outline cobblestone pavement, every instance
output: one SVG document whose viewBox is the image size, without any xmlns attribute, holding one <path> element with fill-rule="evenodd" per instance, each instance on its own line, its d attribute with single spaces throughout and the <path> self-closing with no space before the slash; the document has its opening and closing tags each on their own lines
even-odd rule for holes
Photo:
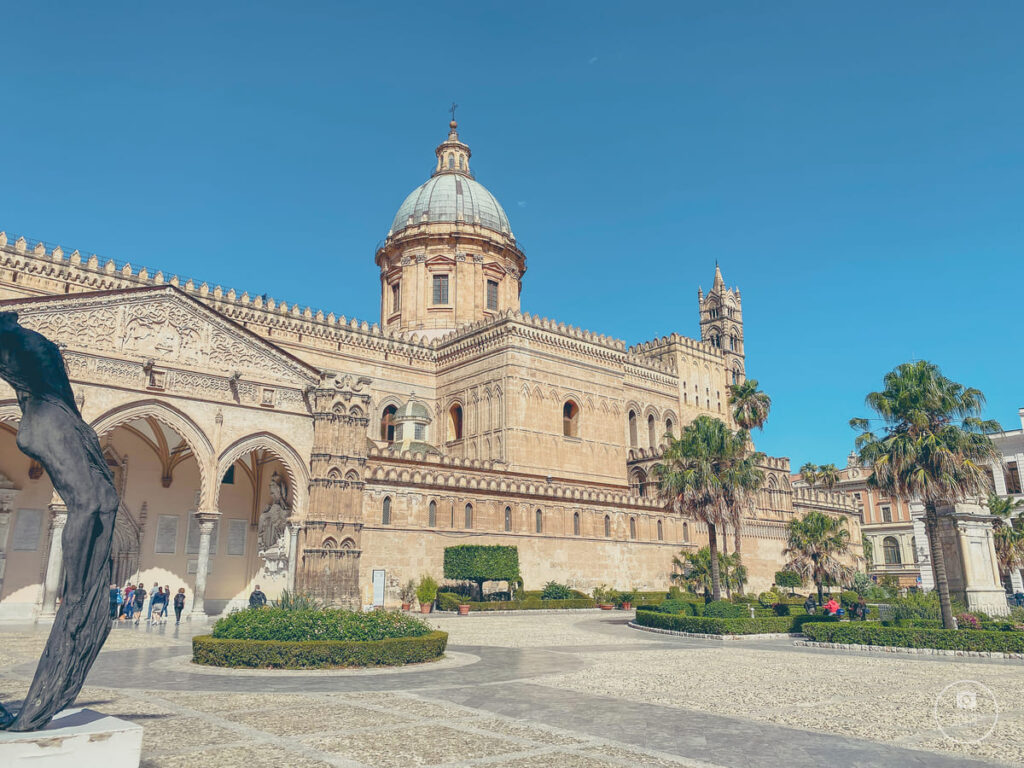
<svg viewBox="0 0 1024 768">
<path fill-rule="evenodd" d="M 931 657 L 883 657 L 798 648 L 785 641 L 699 641 L 648 634 L 627 628 L 622 614 L 486 615 L 432 618 L 432 623 L 450 633 L 451 661 L 390 673 L 192 672 L 187 659 L 191 634 L 204 626 L 116 627 L 76 703 L 144 725 L 143 765 L 152 768 L 185 766 L 306 767 L 321 766 L 419 766 L 519 768 L 610 768 L 614 766 L 926 766 L 1011 765 L 1024 763 L 1024 664 Z M 950 682 L 972 679 L 991 688 L 1001 707 L 993 734 L 978 744 L 964 745 L 943 737 L 933 717 L 935 698 Z M 23 695 L 48 627 L 0 625 L 0 701 L 16 701 Z"/>
</svg>

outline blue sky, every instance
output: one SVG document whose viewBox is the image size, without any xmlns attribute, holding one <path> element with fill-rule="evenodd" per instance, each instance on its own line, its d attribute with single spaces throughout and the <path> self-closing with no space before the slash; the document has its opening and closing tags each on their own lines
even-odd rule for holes
<svg viewBox="0 0 1024 768">
<path fill-rule="evenodd" d="M 748 371 L 773 396 L 774 410 L 758 447 L 794 461 L 841 462 L 853 443 L 848 418 L 865 414 L 863 398 L 896 363 L 930 358 L 954 378 L 985 391 L 989 416 L 1014 429 L 1024 399 L 1021 345 L 1024 224 L 1024 5 L 1015 2 L 471 3 L 178 3 L 171 6 L 112 2 L 99 4 L 23 3 L 6 7 L 2 84 L 0 229 L 374 322 L 379 301 L 374 249 L 406 194 L 427 178 L 454 99 L 477 178 L 502 201 L 528 256 L 522 308 L 634 343 L 674 331 L 697 335 L 696 289 L 709 287 L 716 258 L 743 294 Z"/>
</svg>

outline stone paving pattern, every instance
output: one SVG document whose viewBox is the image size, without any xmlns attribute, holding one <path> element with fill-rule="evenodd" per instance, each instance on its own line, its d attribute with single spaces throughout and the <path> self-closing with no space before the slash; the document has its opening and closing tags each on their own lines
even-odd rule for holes
<svg viewBox="0 0 1024 768">
<path fill-rule="evenodd" d="M 449 632 L 451 649 L 480 659 L 467 665 L 407 670 L 395 675 L 254 676 L 190 674 L 179 657 L 188 653 L 192 626 L 116 627 L 77 703 L 144 725 L 143 766 L 151 768 L 203 765 L 254 768 L 463 766 L 588 768 L 694 766 L 898 766 L 1018 765 L 1024 763 L 1024 663 L 993 660 L 880 656 L 795 647 L 787 640 L 722 642 L 666 637 L 629 629 L 622 614 L 492 615 L 431 619 L 436 626 Z M 963 746 L 942 737 L 931 716 L 935 697 L 949 682 L 972 679 L 992 688 L 1000 704 L 999 722 L 991 737 L 976 745 Z M 0 700 L 11 702 L 23 697 L 46 627 L 0 626 Z"/>
</svg>

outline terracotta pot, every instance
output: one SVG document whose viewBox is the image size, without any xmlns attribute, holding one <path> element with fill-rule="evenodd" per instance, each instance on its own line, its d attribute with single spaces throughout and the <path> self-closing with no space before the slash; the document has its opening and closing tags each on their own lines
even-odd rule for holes
<svg viewBox="0 0 1024 768">
<path fill-rule="evenodd" d="M 602 610 L 611 610 L 615 607 L 611 604 L 600 604 L 599 607 Z"/>
<path fill-rule="evenodd" d="M 471 606 L 463 604 L 458 606 L 458 611 L 460 616 L 464 616 L 469 614 Z"/>
<path fill-rule="evenodd" d="M 420 604 L 420 612 L 423 614 L 429 614 L 432 609 L 432 604 Z"/>
<path fill-rule="evenodd" d="M 401 610 L 404 611 L 409 611 L 411 607 L 410 603 L 403 602 L 401 605 Z"/>
<path fill-rule="evenodd" d="M 632 609 L 632 607 L 630 602 L 623 602 L 622 605 L 622 609 L 627 611 Z"/>
</svg>

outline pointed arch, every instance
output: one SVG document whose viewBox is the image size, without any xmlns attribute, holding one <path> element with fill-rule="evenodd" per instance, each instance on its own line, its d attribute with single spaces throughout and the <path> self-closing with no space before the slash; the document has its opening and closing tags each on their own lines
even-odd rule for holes
<svg viewBox="0 0 1024 768">
<path fill-rule="evenodd" d="M 217 462 L 217 478 L 223 477 L 229 468 L 242 457 L 254 450 L 263 449 L 278 459 L 283 466 L 288 480 L 288 491 L 291 498 L 293 511 L 304 514 L 307 506 L 309 479 L 307 464 L 291 445 L 269 432 L 260 432 L 238 439 L 222 452 Z M 215 505 L 219 503 L 219 495 L 220 487 L 219 482 L 212 499 Z"/>
</svg>

